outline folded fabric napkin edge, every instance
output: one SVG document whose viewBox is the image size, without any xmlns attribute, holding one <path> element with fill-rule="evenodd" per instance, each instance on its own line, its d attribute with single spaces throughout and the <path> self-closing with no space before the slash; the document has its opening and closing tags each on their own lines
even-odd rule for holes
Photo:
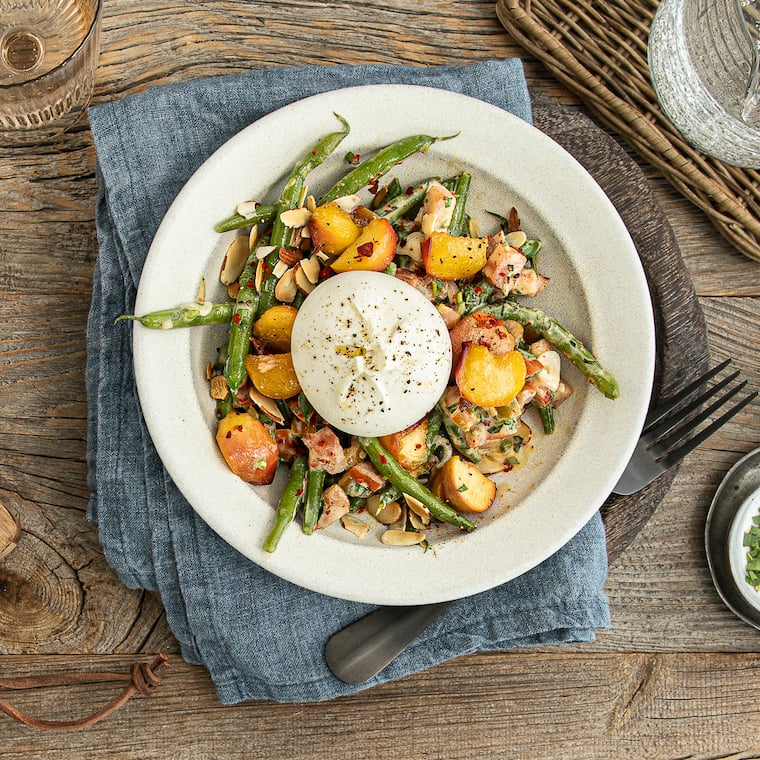
<svg viewBox="0 0 760 760">
<path fill-rule="evenodd" d="M 136 287 L 147 250 L 166 209 L 189 176 L 219 143 L 279 104 L 340 86 L 395 82 L 441 86 L 478 97 L 530 120 L 530 102 L 520 61 L 512 60 L 427 69 L 400 66 L 310 67 L 271 70 L 158 87 L 91 110 L 103 201 L 98 206 L 98 232 L 101 245 L 88 332 L 89 462 L 92 492 L 90 518 L 97 519 L 107 558 L 128 586 L 159 589 L 184 657 L 208 667 L 223 703 L 255 698 L 299 701 L 328 699 L 407 674 L 468 652 L 507 647 L 505 641 L 526 642 L 539 634 L 518 628 L 519 616 L 503 588 L 487 592 L 490 639 L 471 644 L 461 638 L 466 627 L 452 623 L 460 615 L 485 622 L 482 595 L 456 602 L 456 616 L 446 615 L 383 674 L 362 687 L 349 687 L 331 676 L 323 661 L 323 646 L 329 635 L 373 608 L 302 590 L 263 571 L 223 542 L 186 503 L 158 460 L 142 421 L 131 366 L 131 341 L 114 338 L 113 318 L 133 306 Z M 583 548 L 574 550 L 581 563 L 594 560 L 572 584 L 590 592 L 579 596 L 575 615 L 544 626 L 557 643 L 592 639 L 594 629 L 609 626 L 609 612 L 603 588 L 607 568 L 603 528 L 598 514 L 578 535 L 590 534 Z M 217 118 L 218 104 L 232 99 L 238 104 L 232 119 Z M 276 98 L 266 98 L 262 81 L 276 88 Z M 555 556 L 571 558 L 572 542 Z M 182 136 L 178 144 L 167 144 L 166 134 Z M 490 614 L 500 602 L 502 614 Z M 268 635 L 274 627 L 282 637 Z M 507 629 L 521 635 L 510 639 Z M 205 560 L 214 556 L 214 568 Z"/>
</svg>

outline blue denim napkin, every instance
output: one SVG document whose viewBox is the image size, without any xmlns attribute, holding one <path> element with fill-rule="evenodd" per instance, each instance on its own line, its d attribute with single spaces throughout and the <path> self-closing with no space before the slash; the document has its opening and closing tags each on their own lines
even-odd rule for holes
<svg viewBox="0 0 760 760">
<path fill-rule="evenodd" d="M 153 237 L 170 203 L 200 164 L 227 139 L 262 116 L 293 101 L 328 90 L 361 84 L 402 83 L 432 86 L 471 95 L 531 120 L 530 103 L 520 61 L 512 59 L 459 67 L 419 68 L 380 65 L 362 66 L 282 68 L 157 87 L 89 110 L 96 148 L 99 185 L 97 228 L 100 250 L 95 269 L 88 332 L 87 388 L 89 400 L 88 462 L 91 493 L 89 517 L 98 523 L 104 554 L 127 586 L 160 591 L 170 626 L 187 662 L 203 664 L 210 672 L 222 703 L 268 698 L 283 701 L 325 700 L 418 671 L 459 655 L 479 651 L 592 640 L 595 629 L 609 626 L 609 610 L 603 590 L 607 566 L 603 524 L 598 514 L 565 547 L 535 569 L 501 587 L 457 602 L 388 668 L 362 687 L 348 686 L 331 675 L 322 653 L 329 636 L 373 609 L 367 605 L 335 599 L 297 587 L 262 570 L 220 539 L 193 511 L 166 473 L 153 447 L 140 412 L 133 375 L 130 329 L 114 324 L 115 316 L 132 311 L 141 270 Z"/>
</svg>

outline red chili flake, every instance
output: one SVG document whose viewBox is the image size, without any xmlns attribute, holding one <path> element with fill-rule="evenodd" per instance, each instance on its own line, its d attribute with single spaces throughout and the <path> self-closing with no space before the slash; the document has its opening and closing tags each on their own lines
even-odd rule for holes
<svg viewBox="0 0 760 760">
<path fill-rule="evenodd" d="M 232 431 L 230 430 L 226 433 L 225 437 L 226 439 L 230 439 L 232 436 Z"/>
<path fill-rule="evenodd" d="M 360 257 L 370 257 L 373 255 L 374 245 L 372 241 L 367 242 L 362 244 L 357 247 L 357 255 Z"/>
<path fill-rule="evenodd" d="M 482 287 L 480 286 L 474 286 L 474 288 L 473 289 L 476 294 L 479 295 L 482 293 Z"/>
<path fill-rule="evenodd" d="M 316 150 L 312 150 L 311 153 L 311 155 L 315 156 L 317 155 L 317 151 Z"/>
<path fill-rule="evenodd" d="M 249 288 L 253 288 L 255 284 L 253 280 L 249 279 L 246 282 L 246 286 Z"/>
<path fill-rule="evenodd" d="M 233 315 L 233 322 L 236 324 L 240 324 L 241 320 L 241 319 L 240 315 L 236 313 L 236 314 Z"/>
<path fill-rule="evenodd" d="M 302 488 L 298 488 L 296 492 L 296 497 L 299 497 L 304 493 L 304 489 Z"/>
<path fill-rule="evenodd" d="M 414 187 L 410 186 L 405 190 L 405 194 L 408 195 L 412 195 L 415 191 Z"/>
<path fill-rule="evenodd" d="M 387 459 L 383 454 L 379 455 L 379 460 L 383 465 L 387 464 Z"/>
<path fill-rule="evenodd" d="M 322 280 L 327 279 L 331 274 L 331 268 L 328 266 L 324 266 L 320 271 L 319 275 L 319 279 Z"/>
</svg>

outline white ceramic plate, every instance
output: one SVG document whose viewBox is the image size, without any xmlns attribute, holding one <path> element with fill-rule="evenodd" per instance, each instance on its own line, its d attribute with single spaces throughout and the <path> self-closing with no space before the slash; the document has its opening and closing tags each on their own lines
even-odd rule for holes
<svg viewBox="0 0 760 760">
<path fill-rule="evenodd" d="M 219 149 L 190 179 L 167 213 L 154 240 L 140 282 L 135 312 L 142 313 L 195 299 L 201 274 L 205 276 L 209 299 L 225 298 L 217 275 L 229 237 L 216 234 L 212 225 L 229 215 L 242 199 L 275 199 L 292 165 L 325 134 L 338 128 L 335 111 L 351 122 L 351 133 L 333 156 L 308 179 L 316 195 L 347 169 L 342 157 L 350 150 L 363 154 L 414 133 L 458 136 L 404 162 L 390 174 L 411 185 L 428 176 L 450 176 L 466 168 L 474 176 L 467 208 L 486 234 L 497 228 L 487 209 L 505 214 L 515 205 L 528 235 L 544 241 L 539 270 L 552 278 L 547 290 L 531 303 L 553 314 L 589 346 L 620 383 L 620 398 L 612 402 L 593 389 L 572 366 L 563 371 L 576 393 L 559 410 L 556 434 L 537 438 L 537 448 L 526 467 L 504 479 L 495 505 L 478 522 L 479 528 L 466 536 L 443 528 L 432 549 L 384 547 L 375 531 L 361 541 L 337 525 L 308 538 L 293 524 L 272 555 L 261 550 L 286 473 L 280 472 L 273 486 L 256 488 L 242 482 L 228 470 L 214 442 L 215 417 L 203 371 L 225 337 L 221 327 L 156 332 L 135 326 L 134 360 L 141 403 L 155 446 L 173 480 L 197 512 L 218 534 L 248 558 L 289 581 L 329 595 L 376 604 L 412 604 L 453 599 L 488 589 L 526 572 L 564 545 L 593 515 L 614 487 L 635 445 L 649 401 L 655 357 L 653 319 L 646 282 L 635 248 L 614 207 L 586 171 L 565 151 L 539 131 L 506 112 L 471 98 L 435 89 L 406 86 L 366 86 L 325 93 L 293 104 L 251 125 Z"/>
</svg>

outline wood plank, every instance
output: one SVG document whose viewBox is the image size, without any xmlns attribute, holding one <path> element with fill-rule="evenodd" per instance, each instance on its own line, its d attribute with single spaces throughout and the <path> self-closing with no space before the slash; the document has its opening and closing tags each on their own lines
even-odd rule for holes
<svg viewBox="0 0 760 760">
<path fill-rule="evenodd" d="M 522 757 L 538 760 L 561 757 L 595 758 L 650 757 L 756 757 L 760 707 L 754 697 L 760 665 L 760 655 L 641 654 L 620 655 L 558 654 L 472 655 L 395 683 L 327 703 L 293 704 L 250 702 L 223 708 L 211 691 L 204 670 L 173 660 L 155 696 L 134 698 L 106 721 L 81 732 L 48 734 L 23 727 L 0 715 L 0 731 L 5 755 L 20 760 L 61 757 L 71 760 L 101 758 L 150 760 L 169 757 L 191 760 L 222 758 L 309 760 L 316 758 L 454 758 L 476 760 L 493 757 Z M 29 712 L 50 718 L 77 717 L 103 705 L 118 689 L 111 683 L 35 690 L 31 694 L 0 689 L 0 696 Z M 53 672 L 76 669 L 127 671 L 131 660 L 124 657 L 35 658 L 4 657 L 4 676 L 34 674 L 42 667 Z"/>
</svg>

